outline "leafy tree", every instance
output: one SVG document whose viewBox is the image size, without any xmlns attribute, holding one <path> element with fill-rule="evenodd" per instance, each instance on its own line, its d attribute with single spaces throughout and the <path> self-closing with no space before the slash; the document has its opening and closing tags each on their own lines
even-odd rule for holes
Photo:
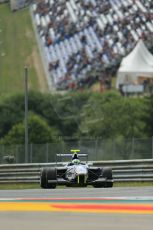
<svg viewBox="0 0 153 230">
<path fill-rule="evenodd" d="M 54 128 L 49 127 L 46 121 L 37 115 L 33 114 L 30 114 L 28 121 L 29 142 L 30 143 L 39 143 L 37 144 L 46 143 L 57 142 L 59 141 L 58 136 L 59 136 L 59 132 Z M 13 126 L 11 130 L 8 133 L 2 140 L 1 143 L 4 144 L 24 144 L 25 131 L 24 122 L 22 122 Z"/>
<path fill-rule="evenodd" d="M 103 94 L 99 93 L 94 93 L 82 92 L 53 95 L 49 94 L 43 94 L 38 92 L 30 91 L 28 94 L 28 105 L 29 113 L 32 113 L 36 115 L 45 122 L 51 130 L 56 130 L 62 136 L 68 136 L 72 137 L 76 136 L 89 135 L 95 137 L 100 136 L 104 138 L 115 138 L 119 136 L 127 138 L 136 137 L 143 137 L 148 134 L 153 134 L 153 130 L 149 127 L 152 121 L 153 110 L 153 99 L 139 98 L 123 98 L 118 92 L 112 91 Z M 0 138 L 5 138 L 15 131 L 17 136 L 16 128 L 18 131 L 24 130 L 23 124 L 24 116 L 24 94 L 17 94 L 0 103 Z M 23 141 L 18 136 L 18 140 Z M 146 129 L 144 128 L 147 123 Z M 152 110 L 149 114 L 149 110 Z"/>
<path fill-rule="evenodd" d="M 22 121 L 24 116 L 24 105 L 23 96 L 22 94 L 18 94 L 18 95 L 13 96 L 6 99 L 5 101 L 1 102 L 0 107 L 0 138 L 5 136 L 12 127 L 14 125 Z"/>
<path fill-rule="evenodd" d="M 57 102 L 53 104 L 53 105 L 58 117 L 60 118 L 60 123 L 59 121 L 60 127 L 58 125 L 58 127 L 63 135 L 64 136 L 69 136 L 71 137 L 77 133 L 81 122 L 82 117 L 81 116 L 81 112 L 84 105 L 86 104 L 89 97 L 89 93 L 83 92 L 80 93 L 76 92 L 78 93 L 73 93 L 62 95 L 61 96 L 56 98 L 57 100 Z"/>
<path fill-rule="evenodd" d="M 82 107 L 86 102 L 89 96 L 89 93 L 78 93 L 59 95 L 43 94 L 39 92 L 30 91 L 28 94 L 28 108 L 29 112 L 32 112 L 40 116 L 45 119 L 49 126 L 59 130 L 62 136 L 71 136 L 78 131 L 78 125 L 80 124 L 81 116 L 80 117 Z M 11 130 L 13 126 L 23 121 L 24 117 L 24 94 L 17 94 L 8 98 L 0 104 L 0 114 L 1 112 L 0 121 L 0 138 L 2 138 Z"/>
<path fill-rule="evenodd" d="M 152 137 L 153 135 L 153 94 L 150 94 L 152 95 L 146 98 L 146 102 L 148 106 L 146 107 L 144 116 L 144 120 L 146 124 L 146 125 L 145 129 L 148 136 Z"/>
<path fill-rule="evenodd" d="M 145 135 L 144 129 L 145 125 L 143 118 L 145 103 L 143 99 L 125 98 L 121 97 L 119 94 L 110 92 L 102 95 L 98 93 L 91 96 L 88 102 L 88 106 L 86 105 L 83 113 L 85 114 L 84 118 L 82 122 L 82 130 L 85 129 L 87 130 L 88 134 L 99 137 L 100 136 L 104 138 L 114 138 L 118 136 L 122 136 L 127 138 L 130 137 L 141 137 Z"/>
<path fill-rule="evenodd" d="M 15 124 L 17 124 L 23 121 L 24 117 L 24 94 L 17 94 L 13 96 L 8 98 L 0 104 L 0 114 L 1 112 L 0 121 L 0 136 L 1 138 L 5 136 Z M 53 98 L 57 96 L 52 96 L 48 94 L 44 94 L 37 92 L 30 91 L 28 97 L 28 108 L 29 112 L 32 112 L 42 117 L 47 121 L 49 125 L 54 127 L 58 127 L 59 119 L 51 104 L 52 97 Z"/>
</svg>

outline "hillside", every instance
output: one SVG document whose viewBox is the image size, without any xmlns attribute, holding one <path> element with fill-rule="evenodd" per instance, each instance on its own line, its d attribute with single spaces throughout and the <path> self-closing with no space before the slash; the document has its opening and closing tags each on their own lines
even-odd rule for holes
<svg viewBox="0 0 153 230">
<path fill-rule="evenodd" d="M 1 97 L 2 97 L 8 94 L 16 92 L 20 92 L 24 90 L 24 83 L 23 79 L 24 73 L 24 67 L 27 63 L 29 67 L 29 88 L 32 89 L 44 92 L 48 90 L 43 69 L 36 42 L 31 20 L 30 14 L 28 9 L 27 9 L 12 13 L 10 10 L 10 6 L 6 4 L 1 4 L 0 7 L 0 93 Z"/>
</svg>

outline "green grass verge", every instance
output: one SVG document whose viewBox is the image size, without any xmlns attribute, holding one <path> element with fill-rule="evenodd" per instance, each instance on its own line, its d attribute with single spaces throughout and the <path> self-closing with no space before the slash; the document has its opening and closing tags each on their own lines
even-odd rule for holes
<svg viewBox="0 0 153 230">
<path fill-rule="evenodd" d="M 0 190 L 7 190 L 24 189 L 40 189 L 40 186 L 38 182 L 38 184 L 36 183 L 31 184 L 33 183 L 31 183 L 25 184 L 19 183 L 21 184 L 0 184 Z M 141 186 L 142 187 L 149 186 L 153 186 L 153 182 L 129 182 L 123 183 L 119 182 L 115 182 L 114 185 L 114 187 L 137 187 Z M 60 188 L 68 188 L 64 186 L 58 186 L 57 188 L 59 189 Z M 89 188 L 92 188 L 92 186 L 89 186 Z"/>
<path fill-rule="evenodd" d="M 40 188 L 39 182 L 38 184 L 36 183 L 28 183 L 26 184 L 18 183 L 16 184 L 0 184 L 0 190 L 7 190 L 22 189 L 36 189 Z"/>
<path fill-rule="evenodd" d="M 115 182 L 114 185 L 114 187 L 137 187 L 141 186 L 142 187 L 149 186 L 153 186 L 153 182 Z"/>
<path fill-rule="evenodd" d="M 39 90 L 39 85 L 38 78 L 34 61 L 34 54 L 38 53 L 37 44 L 35 39 L 35 35 L 33 30 L 31 18 L 30 14 L 29 9 L 25 9 L 20 11 L 15 12 L 11 12 L 9 4 L 0 4 L 0 94 L 1 98 L 6 95 L 15 93 L 20 92 L 24 90 L 24 67 L 27 63 L 29 67 L 29 88 L 35 90 Z"/>
</svg>

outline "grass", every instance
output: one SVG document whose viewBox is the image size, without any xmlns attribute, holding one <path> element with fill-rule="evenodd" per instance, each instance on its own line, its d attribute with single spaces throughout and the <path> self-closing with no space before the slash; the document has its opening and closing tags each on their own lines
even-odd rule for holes
<svg viewBox="0 0 153 230">
<path fill-rule="evenodd" d="M 8 190 L 23 189 L 39 189 L 40 187 L 40 185 L 36 183 L 28 183 L 26 184 L 18 183 L 16 184 L 0 184 L 0 190 Z"/>
<path fill-rule="evenodd" d="M 40 189 L 40 187 L 39 183 L 28 183 L 26 184 L 19 183 L 15 184 L 0 184 L 0 190 L 7 190 L 24 189 Z M 115 182 L 113 187 L 138 187 L 153 186 L 153 182 L 125 182 L 123 183 L 119 182 Z M 64 186 L 58 186 L 57 188 L 59 189 L 60 188 L 67 188 Z M 89 188 L 92 188 L 92 186 L 89 186 Z"/>
<path fill-rule="evenodd" d="M 114 185 L 114 187 L 142 187 L 149 186 L 153 186 L 153 182 L 115 182 Z"/>
<path fill-rule="evenodd" d="M 0 4 L 0 97 L 18 92 L 24 91 L 24 66 L 27 65 L 29 66 L 29 88 L 35 90 L 40 90 L 41 86 L 40 87 L 33 56 L 34 51 L 39 55 L 36 42 L 31 20 L 30 14 L 28 9 L 23 10 L 15 12 L 11 12 L 9 4 Z"/>
</svg>

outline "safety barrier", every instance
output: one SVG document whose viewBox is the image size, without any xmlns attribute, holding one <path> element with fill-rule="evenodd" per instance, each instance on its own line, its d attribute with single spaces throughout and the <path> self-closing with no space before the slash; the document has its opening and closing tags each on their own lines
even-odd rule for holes
<svg viewBox="0 0 153 230">
<path fill-rule="evenodd" d="M 92 162 L 88 162 L 94 166 L 103 167 L 111 167 L 113 172 L 113 177 L 115 182 L 144 182 L 149 181 L 153 182 L 153 160 L 147 159 L 149 160 L 129 160 L 123 161 L 125 160 L 115 161 L 110 161 Z M 45 163 L 41 164 L 34 163 L 36 164 L 8 164 L 0 165 L 0 183 L 39 183 L 40 175 L 41 168 L 46 167 L 53 167 L 57 164 L 53 163 Z M 58 163 L 58 166 L 62 165 L 62 163 Z"/>
</svg>

